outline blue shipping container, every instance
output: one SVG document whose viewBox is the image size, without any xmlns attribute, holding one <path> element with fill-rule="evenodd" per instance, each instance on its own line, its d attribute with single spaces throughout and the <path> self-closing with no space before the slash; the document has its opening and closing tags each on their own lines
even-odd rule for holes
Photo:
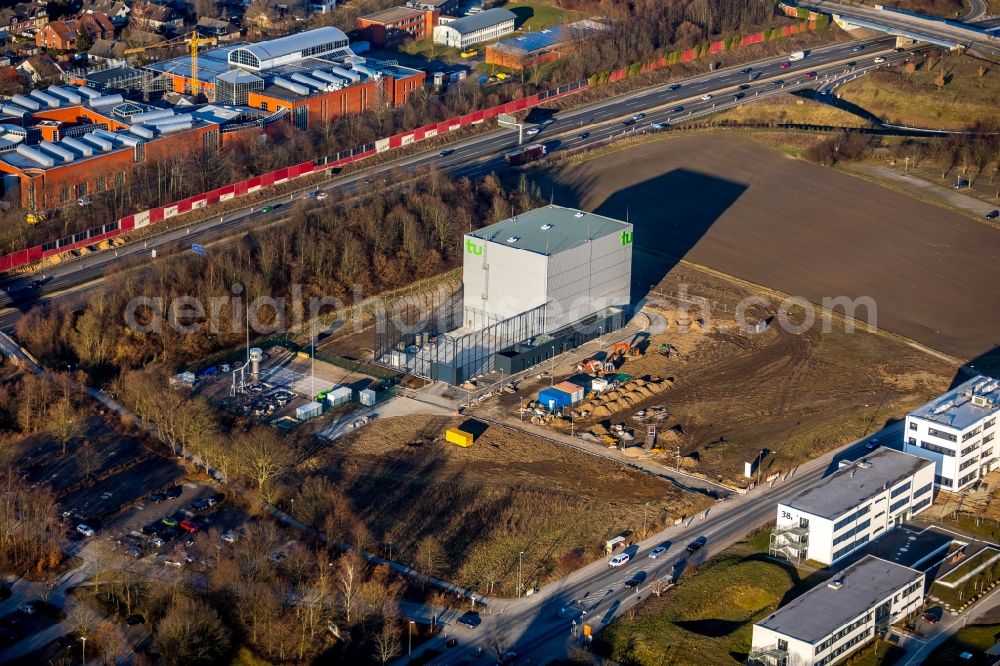
<svg viewBox="0 0 1000 666">
<path fill-rule="evenodd" d="M 551 411 L 555 411 L 567 406 L 571 405 L 572 397 L 564 391 L 553 387 L 538 392 L 538 401 L 544 406 Z"/>
</svg>

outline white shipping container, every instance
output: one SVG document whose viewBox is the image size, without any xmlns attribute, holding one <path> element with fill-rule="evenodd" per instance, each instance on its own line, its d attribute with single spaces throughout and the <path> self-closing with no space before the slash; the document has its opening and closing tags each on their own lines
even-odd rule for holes
<svg viewBox="0 0 1000 666">
<path fill-rule="evenodd" d="M 374 390 L 368 389 L 363 389 L 359 394 L 361 404 L 367 406 L 373 406 L 376 401 L 376 394 Z"/>
<path fill-rule="evenodd" d="M 591 381 L 591 390 L 597 392 L 602 392 L 607 390 L 609 386 L 608 381 L 603 378 L 593 378 Z"/>
<path fill-rule="evenodd" d="M 322 415 L 322 404 L 314 401 L 304 404 L 296 409 L 296 418 L 300 420 L 307 420 Z"/>
<path fill-rule="evenodd" d="M 336 407 L 340 405 L 348 403 L 352 400 L 353 392 L 351 388 L 347 387 L 336 387 L 327 394 L 327 400 L 332 407 Z"/>
</svg>

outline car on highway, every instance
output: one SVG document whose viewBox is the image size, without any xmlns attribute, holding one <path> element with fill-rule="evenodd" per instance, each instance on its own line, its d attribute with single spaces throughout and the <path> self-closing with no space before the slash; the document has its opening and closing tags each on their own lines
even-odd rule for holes
<svg viewBox="0 0 1000 666">
<path fill-rule="evenodd" d="M 738 101 L 743 98 L 745 97 L 745 93 L 739 92 L 733 95 L 733 99 L 734 101 Z"/>
<path fill-rule="evenodd" d="M 668 548 L 664 546 L 658 546 L 650 551 L 648 555 L 649 558 L 656 559 L 658 558 L 667 552 Z"/>
<path fill-rule="evenodd" d="M 707 537 L 703 536 L 700 536 L 686 546 L 686 550 L 690 553 L 696 552 L 705 546 L 707 542 Z"/>
<path fill-rule="evenodd" d="M 783 79 L 777 79 L 772 82 L 772 85 L 777 86 L 783 86 L 785 82 L 784 81 Z"/>
<path fill-rule="evenodd" d="M 470 628 L 473 629 L 477 628 L 483 622 L 478 612 L 471 611 L 467 611 L 458 618 L 458 623 Z"/>
<path fill-rule="evenodd" d="M 627 553 L 620 553 L 612 557 L 608 561 L 608 565 L 613 568 L 621 567 L 628 563 L 632 557 Z"/>
<path fill-rule="evenodd" d="M 748 84 L 740 84 L 742 85 L 738 86 L 738 90 L 743 91 L 750 89 L 752 87 Z"/>
<path fill-rule="evenodd" d="M 623 127 L 624 126 L 631 126 L 636 124 L 636 120 L 629 118 L 622 122 Z"/>
<path fill-rule="evenodd" d="M 667 90 L 672 92 L 680 89 L 683 86 L 680 84 L 671 84 L 667 89 Z"/>
<path fill-rule="evenodd" d="M 787 61 L 785 61 L 780 64 L 780 68 L 784 69 L 788 69 L 792 66 L 791 62 Z"/>
<path fill-rule="evenodd" d="M 1000 210 L 993 210 L 985 214 L 985 219 L 996 219 L 1000 218 Z"/>
<path fill-rule="evenodd" d="M 632 115 L 632 119 L 638 121 L 644 119 L 646 116 L 646 114 L 641 112 Z"/>
<path fill-rule="evenodd" d="M 685 107 L 682 105 L 678 105 L 672 109 L 672 112 L 676 113 L 684 111 Z"/>
<path fill-rule="evenodd" d="M 319 202 L 328 198 L 328 192 L 324 191 L 325 190 L 321 190 L 317 193 L 316 198 Z"/>
<path fill-rule="evenodd" d="M 541 129 L 537 127 L 533 127 L 526 130 L 525 134 L 529 136 L 534 136 L 540 133 Z"/>
<path fill-rule="evenodd" d="M 743 75 L 749 74 L 752 72 L 753 68 L 751 67 L 747 67 L 740 70 L 740 74 L 745 74 Z"/>
<path fill-rule="evenodd" d="M 707 101 L 712 99 L 714 95 L 708 94 L 704 94 L 699 98 L 703 101 Z"/>
<path fill-rule="evenodd" d="M 636 573 L 624 582 L 624 586 L 629 589 L 634 589 L 639 587 L 646 579 L 646 573 L 641 571 Z"/>
<path fill-rule="evenodd" d="M 174 486 L 162 492 L 164 496 L 170 499 L 174 499 L 181 496 L 183 490 L 181 486 Z"/>
<path fill-rule="evenodd" d="M 582 140 L 582 139 L 586 139 L 590 137 L 590 132 L 582 132 L 579 136 L 578 138 Z"/>
<path fill-rule="evenodd" d="M 808 79 L 814 79 L 817 77 L 817 73 L 814 71 L 809 71 L 804 73 L 804 77 Z"/>
<path fill-rule="evenodd" d="M 885 63 L 887 58 L 880 56 L 874 58 L 873 62 L 877 64 Z"/>
<path fill-rule="evenodd" d="M 76 528 L 77 532 L 85 537 L 93 537 L 95 533 L 94 529 L 93 529 L 85 524 L 79 524 Z"/>
<path fill-rule="evenodd" d="M 456 149 L 448 148 L 443 150 L 439 151 L 439 156 L 442 157 L 446 157 L 454 153 Z"/>
<path fill-rule="evenodd" d="M 268 213 L 272 211 L 274 208 L 273 206 L 264 206 L 261 210 L 260 212 L 264 213 Z"/>
<path fill-rule="evenodd" d="M 852 52 L 856 52 L 854 53 L 860 52 L 864 50 L 864 45 L 857 45 L 852 48 Z"/>
<path fill-rule="evenodd" d="M 665 125 L 661 123 L 651 123 L 650 126 L 650 130 L 655 131 L 660 131 L 666 128 L 666 125 Z"/>
</svg>

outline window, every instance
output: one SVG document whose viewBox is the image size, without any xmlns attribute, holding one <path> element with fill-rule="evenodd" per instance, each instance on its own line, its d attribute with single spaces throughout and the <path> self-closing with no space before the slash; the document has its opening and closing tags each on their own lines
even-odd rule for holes
<svg viewBox="0 0 1000 666">
<path fill-rule="evenodd" d="M 993 448 L 992 447 L 988 449 L 984 449 L 981 453 L 980 458 L 984 460 L 988 458 L 992 457 L 993 452 Z"/>
<path fill-rule="evenodd" d="M 986 444 L 990 442 L 994 439 L 995 433 L 990 433 L 986 435 L 985 435 L 982 440 L 982 444 Z"/>
<path fill-rule="evenodd" d="M 964 457 L 968 455 L 974 451 L 980 444 L 978 441 L 963 449 L 960 454 L 960 457 Z"/>
<path fill-rule="evenodd" d="M 916 421 L 910 421 L 909 425 L 909 429 L 913 431 L 917 431 L 919 427 Z"/>
<path fill-rule="evenodd" d="M 81 198 L 87 196 L 88 185 L 85 181 L 76 185 L 77 197 Z"/>
<path fill-rule="evenodd" d="M 931 436 L 937 437 L 952 442 L 957 442 L 957 435 L 943 431 L 938 430 L 933 428 L 929 428 L 927 433 Z"/>
<path fill-rule="evenodd" d="M 908 503 L 909 499 L 908 497 L 904 497 L 904 498 L 890 505 L 889 510 L 890 513 L 894 512 L 904 506 Z"/>
<path fill-rule="evenodd" d="M 115 174 L 115 183 L 116 187 L 120 187 L 124 185 L 125 181 L 125 174 L 120 172 Z"/>
<path fill-rule="evenodd" d="M 269 103 L 266 101 L 262 101 L 261 104 L 261 109 L 265 111 L 269 111 Z"/>
<path fill-rule="evenodd" d="M 891 491 L 890 498 L 893 499 L 906 492 L 910 490 L 911 486 L 911 482 L 907 481 L 906 483 Z"/>
<path fill-rule="evenodd" d="M 975 470 L 969 474 L 965 476 L 960 478 L 957 485 L 961 487 L 975 478 L 976 474 Z"/>
<path fill-rule="evenodd" d="M 965 442 L 977 435 L 982 431 L 981 427 L 970 431 L 966 433 L 962 436 L 962 441 Z"/>
<path fill-rule="evenodd" d="M 106 188 L 106 176 L 99 176 L 96 181 L 96 192 L 103 192 Z"/>
<path fill-rule="evenodd" d="M 934 483 L 930 483 L 916 490 L 913 494 L 913 498 L 919 497 L 928 492 L 932 489 Z"/>
<path fill-rule="evenodd" d="M 841 535 L 835 538 L 832 545 L 836 546 L 837 545 L 868 529 L 871 523 L 871 519 L 868 519 L 858 524 L 853 528 L 846 531 Z"/>
<path fill-rule="evenodd" d="M 984 423 L 983 427 L 984 429 L 988 429 L 994 426 L 996 422 L 996 417 L 993 418 Z"/>
<path fill-rule="evenodd" d="M 975 456 L 961 463 L 959 467 L 959 471 L 963 471 L 977 462 L 978 458 Z"/>
<path fill-rule="evenodd" d="M 871 508 L 870 504 L 860 508 L 855 512 L 838 521 L 834 526 L 834 532 L 838 531 L 844 527 L 854 522 L 860 517 L 869 513 Z"/>
<path fill-rule="evenodd" d="M 938 475 L 935 475 L 935 484 L 951 487 L 953 484 L 953 480 L 949 478 Z"/>
<path fill-rule="evenodd" d="M 921 441 L 918 447 L 949 457 L 953 457 L 956 455 L 955 451 L 950 449 L 927 442 Z"/>
<path fill-rule="evenodd" d="M 913 437 L 908 437 L 907 442 L 908 445 L 914 446 L 918 446 L 917 438 Z"/>
<path fill-rule="evenodd" d="M 911 508 L 911 513 L 915 513 L 931 503 L 931 499 L 929 497 L 921 500 L 914 504 Z"/>
<path fill-rule="evenodd" d="M 69 201 L 70 197 L 70 191 L 68 187 L 62 187 L 60 191 L 60 202 L 65 203 Z"/>
</svg>

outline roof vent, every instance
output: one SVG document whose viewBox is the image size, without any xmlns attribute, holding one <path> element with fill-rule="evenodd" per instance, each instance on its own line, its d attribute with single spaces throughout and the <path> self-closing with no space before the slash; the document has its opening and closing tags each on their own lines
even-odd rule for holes
<svg viewBox="0 0 1000 666">
<path fill-rule="evenodd" d="M 862 469 L 867 469 L 871 467 L 872 463 L 867 460 L 862 460 L 857 463 L 857 466 Z"/>
<path fill-rule="evenodd" d="M 837 579 L 830 581 L 827 585 L 830 589 L 837 590 L 841 589 L 843 586 L 843 579 Z"/>
<path fill-rule="evenodd" d="M 934 409 L 933 414 L 940 414 L 950 410 L 953 406 L 952 402 L 947 402 Z"/>
<path fill-rule="evenodd" d="M 507 243 L 511 244 L 516 243 L 519 239 L 520 241 L 520 237 L 516 236 L 512 236 L 506 239 Z"/>
<path fill-rule="evenodd" d="M 579 211 L 575 213 L 574 217 L 578 218 L 582 218 L 585 214 L 584 212 L 580 211 Z"/>
<path fill-rule="evenodd" d="M 544 224 L 539 228 L 542 230 L 548 230 L 552 228 L 554 226 L 551 224 Z"/>
</svg>

